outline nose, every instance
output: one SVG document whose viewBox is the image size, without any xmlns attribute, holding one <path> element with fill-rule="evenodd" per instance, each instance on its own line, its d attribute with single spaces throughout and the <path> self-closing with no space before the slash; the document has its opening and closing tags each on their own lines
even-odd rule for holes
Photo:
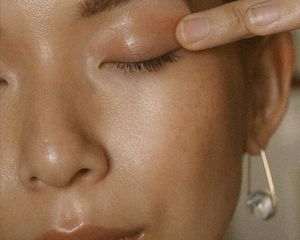
<svg viewBox="0 0 300 240">
<path fill-rule="evenodd" d="M 35 188 L 45 185 L 57 188 L 62 188 L 78 183 L 93 184 L 104 179 L 108 172 L 109 168 L 107 155 L 103 146 L 100 141 L 90 134 L 82 127 L 85 123 L 80 119 L 76 118 L 78 115 L 78 107 L 71 107 L 80 104 L 70 98 L 62 98 L 61 95 L 57 94 L 48 87 L 47 89 L 31 90 L 30 96 L 23 100 L 24 104 L 23 106 L 26 110 L 23 114 L 20 155 L 19 177 L 21 181 L 26 187 Z M 69 99 L 69 103 L 66 103 L 65 99 Z"/>
</svg>

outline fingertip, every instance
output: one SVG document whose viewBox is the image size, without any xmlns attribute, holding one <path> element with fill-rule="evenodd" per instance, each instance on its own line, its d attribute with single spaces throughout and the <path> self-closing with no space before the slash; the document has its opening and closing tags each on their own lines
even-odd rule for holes
<svg viewBox="0 0 300 240">
<path fill-rule="evenodd" d="M 186 48 L 187 46 L 186 41 L 187 43 L 186 38 L 185 34 L 184 36 L 183 27 L 183 20 L 182 20 L 177 24 L 175 33 L 176 39 L 182 46 L 182 47 Z"/>
<path fill-rule="evenodd" d="M 280 9 L 278 5 L 274 2 L 265 2 L 263 3 L 257 4 L 253 6 L 252 6 L 247 10 L 246 15 L 250 24 L 257 28 L 261 28 L 271 24 L 273 23 L 280 18 Z"/>
<path fill-rule="evenodd" d="M 179 43 L 185 48 L 189 50 L 200 50 L 200 46 L 202 41 L 206 39 L 209 36 L 210 32 L 209 20 L 206 18 L 199 16 L 192 16 L 194 17 L 189 16 L 181 20 L 177 26 L 176 31 L 176 38 Z"/>
</svg>

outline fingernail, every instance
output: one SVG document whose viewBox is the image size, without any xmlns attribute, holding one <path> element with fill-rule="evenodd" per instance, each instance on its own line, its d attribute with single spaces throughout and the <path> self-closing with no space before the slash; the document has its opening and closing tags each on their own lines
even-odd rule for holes
<svg viewBox="0 0 300 240">
<path fill-rule="evenodd" d="M 199 41 L 202 40 L 208 36 L 210 31 L 210 28 L 208 19 L 200 17 L 196 17 L 198 18 L 187 19 L 183 21 L 182 26 L 182 34 L 183 38 L 186 43 L 191 44 Z"/>
<path fill-rule="evenodd" d="M 270 24 L 277 20 L 280 16 L 280 10 L 278 5 L 274 3 L 265 3 L 263 4 L 257 5 L 249 9 L 248 14 L 250 21 L 253 25 L 262 26 Z"/>
</svg>

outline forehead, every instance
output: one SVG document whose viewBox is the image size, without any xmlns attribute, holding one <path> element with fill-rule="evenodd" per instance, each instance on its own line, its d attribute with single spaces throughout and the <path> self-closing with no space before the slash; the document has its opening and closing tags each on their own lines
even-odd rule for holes
<svg viewBox="0 0 300 240">
<path fill-rule="evenodd" d="M 138 11 L 145 11 L 145 8 L 151 6 L 151 8 L 157 8 L 166 9 L 163 11 L 172 11 L 171 8 L 183 6 L 184 2 L 186 4 L 191 2 L 188 0 L 176 0 L 178 1 L 170 0 L 66 0 L 62 1 L 58 0 L 28 0 L 24 1 L 20 0 L 12 0 L 3 2 L 0 0 L 0 10 L 2 19 L 10 19 L 12 14 L 15 18 L 15 16 L 19 15 L 19 18 L 23 17 L 37 18 L 37 21 L 40 18 L 48 17 L 50 21 L 51 16 L 56 15 L 56 17 L 61 16 L 68 18 L 74 17 L 78 18 L 82 10 L 88 10 L 82 15 L 88 16 L 92 16 L 103 12 L 107 10 L 111 10 L 118 9 L 124 6 L 124 10 L 134 10 L 129 13 L 134 13 Z M 3 25 L 4 21 L 0 21 L 0 25 Z M 144 8 L 138 9 L 141 7 L 146 7 Z"/>
<path fill-rule="evenodd" d="M 35 12 L 35 9 L 42 13 L 39 14 L 43 16 L 43 12 L 46 12 L 52 9 L 57 8 L 58 5 L 60 9 L 68 10 L 67 8 L 71 10 L 81 10 L 86 7 L 90 11 L 89 15 L 94 15 L 94 13 L 98 13 L 99 9 L 107 10 L 111 10 L 118 7 L 123 6 L 129 5 L 131 3 L 135 3 L 134 5 L 130 5 L 136 7 L 145 5 L 149 6 L 150 5 L 158 7 L 167 5 L 166 3 L 170 4 L 170 2 L 177 3 L 184 3 L 189 6 L 192 6 L 193 4 L 191 0 L 176 0 L 178 1 L 170 0 L 74 0 L 67 0 L 63 1 L 51 0 L 28 0 L 24 1 L 20 0 L 14 0 L 7 2 L 0 2 L 0 7 L 1 5 L 0 12 L 2 8 L 6 10 L 21 9 L 30 12 Z"/>
</svg>

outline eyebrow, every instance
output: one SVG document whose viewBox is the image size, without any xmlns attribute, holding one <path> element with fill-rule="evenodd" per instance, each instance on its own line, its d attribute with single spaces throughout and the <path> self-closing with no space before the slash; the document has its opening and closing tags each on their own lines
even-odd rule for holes
<svg viewBox="0 0 300 240">
<path fill-rule="evenodd" d="M 134 0 L 84 0 L 80 3 L 79 7 L 80 9 L 80 13 L 82 17 L 87 18 L 100 14 L 106 11 L 109 11 L 115 8 L 120 7 Z M 192 0 L 190 0 L 180 0 L 186 3 L 188 6 L 191 1 Z"/>
</svg>

